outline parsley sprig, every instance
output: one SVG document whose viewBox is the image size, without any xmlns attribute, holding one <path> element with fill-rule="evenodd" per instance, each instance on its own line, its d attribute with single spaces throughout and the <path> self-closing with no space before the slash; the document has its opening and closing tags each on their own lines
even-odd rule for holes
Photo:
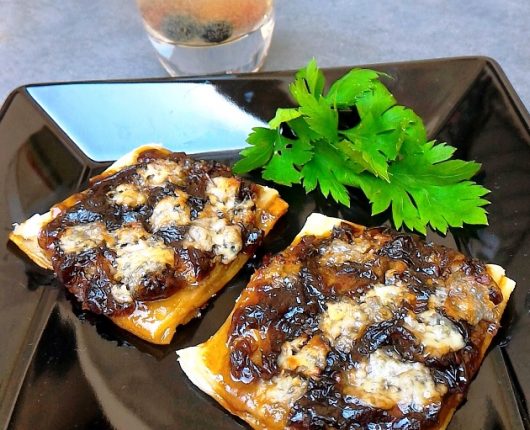
<svg viewBox="0 0 530 430">
<path fill-rule="evenodd" d="M 268 128 L 256 127 L 246 140 L 250 145 L 240 152 L 241 158 L 234 166 L 234 172 L 241 174 L 262 167 L 262 178 L 287 186 L 301 183 L 308 193 L 319 188 L 323 195 L 345 205 L 350 206 L 348 187 L 359 187 L 371 202 L 373 215 L 381 213 L 390 208 L 395 228 L 405 227 L 425 234 L 428 225 L 445 234 L 449 227 L 460 227 L 464 224 L 488 224 L 484 206 L 490 202 L 482 198 L 490 191 L 470 180 L 480 169 L 480 163 L 452 159 L 455 148 L 443 143 L 428 140 L 423 122 L 410 108 L 398 105 L 394 97 L 380 80 L 385 75 L 377 71 L 355 68 L 333 83 L 325 94 L 325 77 L 314 59 L 297 73 L 289 91 L 299 107 L 278 109 Z"/>
</svg>

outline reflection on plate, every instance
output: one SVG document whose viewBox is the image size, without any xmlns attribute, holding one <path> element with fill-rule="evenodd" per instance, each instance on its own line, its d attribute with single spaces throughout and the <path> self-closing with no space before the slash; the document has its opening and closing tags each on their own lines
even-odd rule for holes
<svg viewBox="0 0 530 430">
<path fill-rule="evenodd" d="M 40 271 L 8 244 L 1 250 L 0 277 L 3 282 L 0 298 L 0 320 L 3 330 L 0 360 L 0 423 L 14 429 L 101 428 L 138 429 L 245 428 L 244 424 L 230 416 L 188 382 L 176 362 L 175 350 L 201 342 L 214 333 L 229 312 L 253 268 L 248 266 L 203 312 L 203 316 L 180 329 L 169 347 L 152 346 L 127 334 L 102 318 L 80 312 L 48 273 Z M 158 141 L 171 148 L 231 162 L 251 128 L 271 118 L 277 106 L 288 106 L 287 86 L 293 74 L 289 72 L 275 73 L 197 81 L 172 80 L 38 85 L 19 89 L 11 95 L 0 113 L 0 188 L 4 200 L 0 214 L 5 244 L 11 224 L 43 210 L 83 185 L 90 176 L 102 170 L 108 161 L 143 143 Z M 470 390 L 467 403 L 456 413 L 450 429 L 494 428 L 517 429 L 529 424 L 526 405 L 530 398 L 530 343 L 525 340 L 530 321 L 528 295 L 530 234 L 530 118 L 496 63 L 482 57 L 379 65 L 375 67 L 396 77 L 389 85 L 400 103 L 412 106 L 424 119 L 430 134 L 459 148 L 458 157 L 482 161 L 484 169 L 478 180 L 491 190 L 490 227 L 461 230 L 445 237 L 433 235 L 430 239 L 451 246 L 459 246 L 464 252 L 505 267 L 518 284 L 503 322 L 504 326 Z M 385 217 L 370 218 L 366 201 L 359 195 L 354 195 L 352 209 L 341 208 L 315 195 L 305 196 L 297 187 L 279 189 L 292 208 L 265 242 L 263 252 L 275 252 L 290 242 L 310 212 L 317 211 L 369 225 L 384 223 Z M 327 70 L 330 78 L 337 78 L 345 69 Z"/>
</svg>

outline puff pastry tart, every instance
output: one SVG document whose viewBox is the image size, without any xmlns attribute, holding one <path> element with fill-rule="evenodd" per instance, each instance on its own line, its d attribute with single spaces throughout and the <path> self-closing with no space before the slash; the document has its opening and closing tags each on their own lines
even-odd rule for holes
<svg viewBox="0 0 530 430">
<path fill-rule="evenodd" d="M 228 167 L 215 162 L 197 161 L 181 153 L 174 153 L 154 144 L 140 147 L 118 160 L 100 175 L 91 179 L 89 188 L 71 196 L 42 215 L 36 215 L 15 227 L 9 238 L 36 263 L 45 269 L 53 269 L 58 278 L 87 310 L 108 316 L 115 324 L 148 341 L 165 345 L 170 342 L 177 326 L 198 315 L 200 310 L 241 268 L 276 222 L 288 209 L 276 190 L 255 184 L 234 176 Z"/>
<path fill-rule="evenodd" d="M 454 250 L 425 242 L 416 236 L 397 232 L 386 228 L 368 228 L 314 213 L 308 219 L 303 229 L 287 249 L 271 258 L 255 273 L 237 301 L 231 314 L 219 331 L 203 344 L 178 351 L 179 361 L 185 373 L 196 386 L 219 402 L 222 406 L 257 429 L 351 429 L 356 428 L 445 429 L 458 404 L 462 401 L 494 335 L 515 283 L 506 277 L 502 268 L 471 259 Z"/>
</svg>

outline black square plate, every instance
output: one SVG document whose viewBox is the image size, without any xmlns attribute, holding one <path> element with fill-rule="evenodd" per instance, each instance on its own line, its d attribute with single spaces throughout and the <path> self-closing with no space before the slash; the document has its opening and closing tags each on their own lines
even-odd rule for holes
<svg viewBox="0 0 530 430">
<path fill-rule="evenodd" d="M 56 284 L 51 275 L 27 261 L 6 239 L 13 222 L 21 221 L 83 187 L 90 176 L 102 170 L 113 159 L 143 143 L 160 142 L 171 148 L 231 162 L 251 128 L 271 119 L 277 107 L 291 105 L 287 90 L 293 72 L 283 72 L 204 79 L 69 83 L 25 86 L 11 93 L 0 113 L 0 180 L 2 243 L 0 263 L 0 428 L 25 429 L 115 428 L 120 429 L 236 429 L 245 427 L 190 384 L 178 366 L 175 350 L 206 340 L 222 324 L 252 270 L 247 267 L 204 311 L 202 317 L 179 329 L 172 343 L 164 347 L 149 345 L 114 327 L 108 320 L 82 313 Z M 507 309 L 501 330 L 468 394 L 468 401 L 459 409 L 449 428 L 454 429 L 521 429 L 529 426 L 527 405 L 530 398 L 530 294 L 530 118 L 499 66 L 489 58 L 472 57 L 373 66 L 394 76 L 390 88 L 401 103 L 412 107 L 423 117 L 430 135 L 457 147 L 459 157 L 484 163 L 478 180 L 490 190 L 489 227 L 458 230 L 444 237 L 432 235 L 428 239 L 458 248 L 469 255 L 502 265 L 518 284 Z M 315 195 L 306 196 L 296 187 L 279 189 L 292 208 L 272 232 L 265 245 L 265 251 L 276 252 L 290 242 L 310 212 L 318 211 L 371 226 L 385 221 L 384 217 L 371 218 L 366 201 L 355 193 L 351 210 L 339 207 Z M 346 69 L 328 69 L 327 78 L 338 78 Z"/>
</svg>

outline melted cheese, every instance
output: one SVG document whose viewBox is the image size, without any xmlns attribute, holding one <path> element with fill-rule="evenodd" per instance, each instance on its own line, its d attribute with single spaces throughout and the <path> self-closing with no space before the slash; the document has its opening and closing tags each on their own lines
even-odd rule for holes
<svg viewBox="0 0 530 430">
<path fill-rule="evenodd" d="M 375 284 L 366 294 L 364 300 L 368 303 L 372 302 L 395 309 L 403 302 L 408 294 L 408 292 L 405 287 L 396 285 L 391 285 Z"/>
<path fill-rule="evenodd" d="M 136 243 L 138 243 L 139 240 L 147 238 L 149 234 L 145 231 L 141 223 L 131 223 L 123 227 L 116 230 L 111 233 L 114 243 L 110 246 L 122 247 Z"/>
<path fill-rule="evenodd" d="M 116 301 L 123 303 L 129 303 L 133 301 L 135 292 L 140 285 L 145 275 L 159 273 L 174 262 L 174 253 L 172 249 L 165 246 L 162 240 L 149 236 L 140 223 L 132 223 L 111 233 L 107 232 L 104 224 L 100 222 L 95 222 L 66 228 L 60 239 L 59 244 L 62 250 L 67 253 L 80 253 L 104 244 L 116 252 L 116 258 L 112 266 L 115 283 L 111 284 L 111 293 Z M 86 275 L 90 275 L 89 268 Z"/>
<path fill-rule="evenodd" d="M 176 162 L 163 159 L 158 159 L 150 162 L 144 167 L 139 168 L 137 171 L 141 179 L 142 183 L 150 187 L 162 186 L 169 182 L 178 185 L 182 185 L 185 177 L 185 173 L 180 165 Z"/>
<path fill-rule="evenodd" d="M 334 239 L 329 246 L 322 250 L 321 263 L 325 265 L 332 265 L 334 266 L 341 265 L 348 262 L 354 262 L 361 263 L 368 260 L 372 256 L 373 252 L 370 242 L 366 241 L 361 238 L 355 238 L 352 244 L 339 239 Z"/>
<path fill-rule="evenodd" d="M 154 208 L 151 216 L 149 222 L 155 232 L 167 227 L 180 226 L 186 225 L 190 223 L 190 208 L 186 203 L 188 198 L 187 194 L 181 191 L 175 191 L 176 195 L 166 197 L 159 201 Z"/>
<path fill-rule="evenodd" d="M 343 389 L 346 395 L 356 397 L 366 404 L 377 408 L 390 409 L 397 405 L 403 413 L 420 412 L 428 405 L 440 402 L 447 389 L 444 385 L 435 383 L 429 370 L 426 366 L 420 363 L 405 362 L 398 359 L 397 355 L 389 351 L 377 350 L 369 356 L 367 360 L 358 364 L 354 369 L 346 372 L 346 384 Z"/>
<path fill-rule="evenodd" d="M 347 297 L 343 297 L 337 301 L 333 302 L 328 302 L 326 311 L 321 314 L 319 328 L 334 347 L 340 351 L 350 352 L 353 342 L 361 336 L 369 325 L 393 318 L 393 310 L 400 306 L 407 292 L 404 287 L 392 286 L 387 286 L 379 284 L 373 287 L 366 295 L 360 297 L 359 302 Z"/>
<path fill-rule="evenodd" d="M 286 342 L 282 345 L 280 354 L 278 358 L 278 364 L 281 369 L 287 370 L 299 373 L 307 377 L 317 377 L 326 365 L 326 359 L 329 348 L 325 342 L 318 335 L 312 337 L 308 342 L 306 337 L 300 337 L 290 342 Z"/>
<path fill-rule="evenodd" d="M 138 186 L 134 184 L 123 183 L 119 185 L 113 190 L 107 193 L 107 196 L 114 204 L 119 205 L 127 206 L 133 208 L 143 205 L 147 202 L 147 196 L 141 192 Z"/>
<path fill-rule="evenodd" d="M 436 356 L 441 356 L 449 352 L 462 349 L 465 345 L 464 339 L 454 324 L 447 318 L 433 310 L 429 310 L 415 316 L 413 313 L 409 313 L 404 319 L 405 327 L 411 331 L 419 340 L 425 348 L 425 352 L 429 355 Z"/>
<path fill-rule="evenodd" d="M 227 266 L 215 264 L 212 271 L 193 288 L 179 290 L 168 298 L 150 301 L 136 300 L 133 313 L 126 315 L 121 314 L 109 316 L 117 325 L 147 341 L 159 344 L 169 344 L 177 326 L 183 324 L 196 315 L 198 310 L 228 282 L 238 272 L 248 259 L 248 255 L 241 253 Z M 171 183 L 183 187 L 189 179 L 188 168 L 195 162 L 184 157 L 183 161 L 155 160 L 142 167 L 135 166 L 140 155 L 145 151 L 154 149 L 163 156 L 171 154 L 157 145 L 145 145 L 122 157 L 100 175 L 91 179 L 93 184 L 129 167 L 137 169 L 133 176 L 134 182 L 148 196 L 150 191 L 145 189 L 162 186 Z M 70 209 L 80 197 L 84 198 L 89 191 L 83 191 L 68 198 L 42 215 L 36 215 L 16 227 L 9 237 L 34 261 L 45 269 L 53 269 L 49 253 L 40 248 L 37 239 L 48 223 L 61 214 L 65 208 Z M 266 234 L 287 210 L 287 205 L 279 196 L 277 191 L 267 187 L 255 186 L 253 198 L 259 215 L 252 219 L 254 225 Z M 146 240 L 146 232 L 129 226 L 110 233 L 103 231 L 104 241 L 112 251 L 127 247 L 130 251 L 129 241 L 138 245 L 139 240 Z M 100 235 L 82 231 L 91 227 L 81 227 L 81 231 L 66 233 L 62 244 L 70 251 L 82 252 L 100 242 Z M 125 284 L 112 285 L 113 293 L 119 300 L 126 301 L 130 295 Z M 87 267 L 87 276 L 94 276 L 95 268 Z M 169 260 L 167 253 L 162 249 L 162 260 Z M 114 273 L 117 267 L 104 267 L 110 269 Z M 115 259 L 109 263 L 116 265 Z M 244 202 L 250 206 L 254 203 Z"/>
<path fill-rule="evenodd" d="M 184 247 L 193 247 L 208 252 L 213 252 L 220 259 L 223 264 L 227 264 L 234 260 L 243 248 L 242 234 L 240 224 L 250 222 L 254 216 L 255 205 L 253 200 L 237 202 L 240 182 L 237 178 L 215 177 L 208 183 L 206 191 L 208 202 L 198 218 L 192 221 L 184 242 Z"/>
<path fill-rule="evenodd" d="M 255 202 L 251 199 L 246 199 L 236 204 L 233 211 L 232 222 L 235 223 L 240 223 L 244 224 L 253 223 L 255 216 Z"/>
<path fill-rule="evenodd" d="M 111 293 L 113 297 L 117 302 L 122 303 L 132 303 L 133 299 L 131 289 L 128 285 L 122 284 L 113 284 L 111 287 Z"/>
<path fill-rule="evenodd" d="M 236 178 L 218 177 L 214 178 L 208 183 L 206 191 L 210 203 L 224 212 L 233 210 L 236 204 L 236 199 L 240 183 Z"/>
<path fill-rule="evenodd" d="M 104 242 L 106 233 L 105 225 L 99 221 L 90 223 L 67 227 L 62 234 L 59 240 L 59 246 L 66 254 L 76 253 L 80 253 L 96 247 Z"/>
<path fill-rule="evenodd" d="M 184 242 L 184 246 L 189 247 L 193 247 L 205 251 L 211 251 L 213 246 L 212 232 L 209 227 L 214 224 L 214 222 L 208 223 L 204 221 L 206 219 L 202 219 L 203 221 L 199 222 L 196 222 L 191 225 Z M 225 222 L 222 220 L 217 220 L 223 223 Z"/>
<path fill-rule="evenodd" d="M 435 290 L 434 294 L 432 294 L 429 298 L 429 307 L 432 308 L 441 308 L 443 307 L 448 295 L 448 293 L 446 289 L 442 287 L 437 287 Z"/>
<path fill-rule="evenodd" d="M 214 237 L 213 244 L 214 242 L 213 250 L 215 254 L 221 256 L 221 260 L 224 265 L 234 260 L 243 247 L 240 228 L 237 226 L 226 226 L 222 232 L 217 233 Z"/>
<path fill-rule="evenodd" d="M 146 232 L 139 227 L 120 228 L 115 235 L 117 239 L 115 270 L 114 279 L 125 287 L 117 286 L 111 290 L 116 300 L 121 301 L 131 301 L 135 291 L 147 274 L 154 274 L 161 273 L 166 267 L 174 265 L 174 251 L 165 245 L 163 241 L 152 236 L 148 237 Z"/>
<path fill-rule="evenodd" d="M 488 288 L 484 285 L 478 283 L 474 277 L 466 275 L 460 271 L 456 271 L 450 275 L 446 281 L 446 288 L 439 287 L 431 297 L 430 302 L 431 306 L 444 309 L 445 313 L 456 320 L 464 320 L 473 325 L 475 325 L 482 320 L 491 321 L 495 321 L 498 317 L 495 311 L 495 305 L 490 301 Z"/>
<path fill-rule="evenodd" d="M 248 199 L 238 202 L 237 199 L 240 183 L 236 178 L 216 177 L 209 182 L 206 191 L 209 202 L 209 209 L 220 217 L 227 217 L 232 224 L 239 223 L 245 224 L 252 222 L 254 215 L 255 204 L 252 199 Z"/>
<path fill-rule="evenodd" d="M 370 322 L 370 316 L 360 307 L 362 306 L 349 298 L 344 297 L 335 302 L 328 302 L 326 311 L 321 315 L 319 327 L 325 336 L 336 349 L 345 352 L 349 352 L 354 341 L 359 337 Z"/>
<path fill-rule="evenodd" d="M 193 221 L 188 232 L 183 245 L 187 247 L 192 247 L 206 251 L 213 251 L 215 255 L 220 256 L 222 264 L 227 264 L 234 260 L 243 247 L 240 227 L 236 225 L 228 225 L 226 219 L 208 218 L 200 218 Z"/>
<path fill-rule="evenodd" d="M 283 407 L 288 410 L 298 399 L 304 395 L 307 389 L 307 381 L 300 377 L 282 374 L 274 376 L 270 381 L 261 381 L 258 389 L 257 390 L 257 396 L 262 399 L 260 402 L 262 405 L 264 400 L 277 406 Z"/>
<path fill-rule="evenodd" d="M 210 379 L 206 383 L 188 369 L 202 358 L 199 354 L 186 357 L 187 365 L 182 361 L 184 371 L 197 386 L 217 399 L 226 409 L 249 423 L 252 428 L 280 430 L 309 424 L 306 420 L 292 425 L 289 416 L 306 417 L 314 411 L 319 415 L 310 417 L 317 427 L 329 423 L 327 419 L 342 413 L 346 426 L 363 426 L 356 414 L 340 409 L 332 410 L 333 415 L 328 415 L 326 400 L 311 402 L 312 410 L 290 410 L 283 414 L 272 414 L 273 419 L 269 419 L 268 410 L 281 410 L 277 405 L 279 401 L 283 402 L 283 411 L 294 400 L 284 393 L 301 388 L 293 397 L 298 400 L 306 392 L 303 388 L 305 375 L 301 374 L 299 364 L 309 362 L 300 358 L 301 352 L 308 344 L 306 336 L 283 344 L 279 359 L 280 377 L 287 375 L 304 377 L 294 381 L 283 380 L 277 393 L 273 391 L 267 398 L 267 388 L 272 386 L 275 382 L 256 381 L 256 385 L 239 383 L 230 378 L 230 356 L 226 344 L 232 333 L 232 316 L 230 316 L 219 331 L 204 344 L 198 347 L 197 351 L 206 351 L 203 367 L 210 371 Z M 404 414 L 411 413 L 413 419 L 428 415 L 435 415 L 439 410 L 438 423 L 430 423 L 435 427 L 445 428 L 461 397 L 460 393 L 451 393 L 444 399 L 447 389 L 444 385 L 436 383 L 429 368 L 423 364 L 405 361 L 391 350 L 381 349 L 368 356 L 355 355 L 355 363 L 346 362 L 340 375 L 335 373 L 325 375 L 335 379 L 345 398 L 354 405 L 363 404 L 387 410 L 395 425 L 410 423 L 411 416 L 401 416 L 400 411 Z M 405 311 L 402 301 L 410 294 L 406 285 L 399 285 L 400 267 L 385 271 L 385 280 L 390 286 L 377 285 L 370 289 L 361 300 L 343 299 L 327 303 L 327 313 L 339 321 L 352 316 L 352 310 L 363 310 L 361 305 L 371 301 L 376 308 L 382 306 L 389 310 L 399 307 Z M 250 304 L 256 304 L 255 292 L 264 286 L 277 288 L 272 281 L 277 277 L 283 278 L 289 273 L 298 273 L 299 268 L 291 270 L 291 247 L 280 256 L 275 257 L 262 269 L 257 271 L 236 304 L 235 312 Z M 443 320 L 430 311 L 413 317 L 428 331 Z M 393 425 L 383 419 L 373 424 L 374 429 Z M 317 225 L 307 230 L 310 235 L 324 223 L 319 219 Z M 448 403 L 441 407 L 442 399 Z M 307 406 L 305 397 L 301 403 Z M 313 385 L 314 381 L 310 380 L 306 383 Z M 409 304 L 415 305 L 414 298 Z"/>
</svg>

